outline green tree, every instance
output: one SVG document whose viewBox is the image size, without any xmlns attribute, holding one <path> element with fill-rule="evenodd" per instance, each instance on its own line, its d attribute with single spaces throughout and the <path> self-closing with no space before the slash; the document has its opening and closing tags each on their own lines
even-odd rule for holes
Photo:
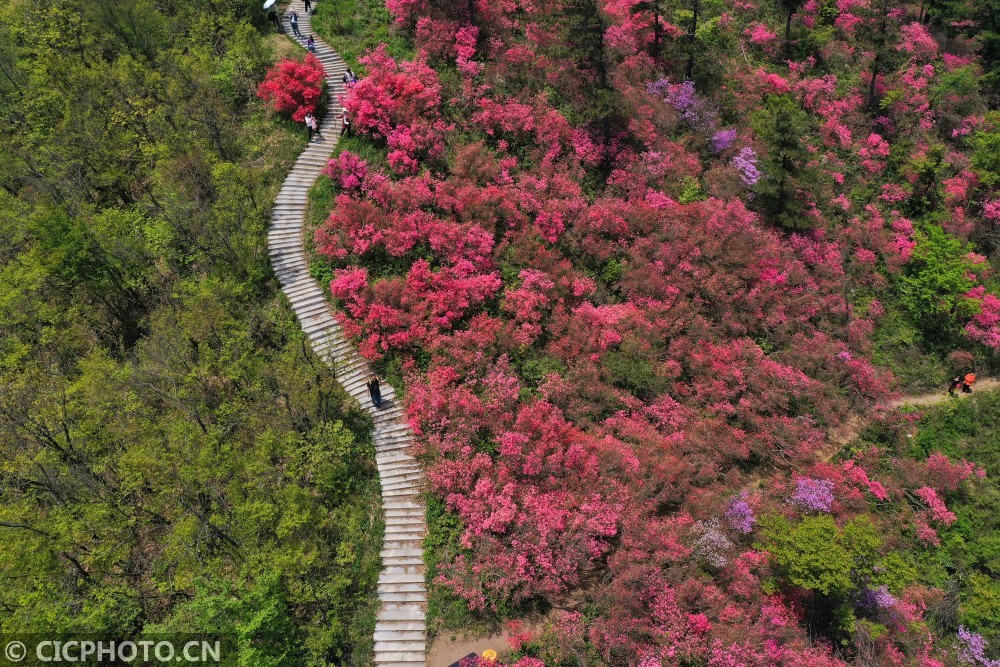
<svg viewBox="0 0 1000 667">
<path fill-rule="evenodd" d="M 13 0 L 0 6 L 0 240 L 0 592 L 0 631 L 89 631 L 129 637 L 160 629 L 234 633 L 245 643 L 244 664 L 366 665 L 370 662 L 379 549 L 378 488 L 367 418 L 338 387 L 333 371 L 311 353 L 293 316 L 279 299 L 266 255 L 268 212 L 288 165 L 304 143 L 300 133 L 266 115 L 253 94 L 255 79 L 275 58 L 267 39 L 240 15 L 262 16 L 257 3 L 174 0 L 168 3 L 69 0 L 56 6 Z"/>
<path fill-rule="evenodd" d="M 965 318 L 972 315 L 971 305 L 965 295 L 976 283 L 970 276 L 976 267 L 969 259 L 970 247 L 944 230 L 939 225 L 928 223 L 914 233 L 916 244 L 910 260 L 898 280 L 900 299 L 914 321 L 921 330 L 926 341 L 947 349 L 952 347 L 960 335 Z"/>
<path fill-rule="evenodd" d="M 972 136 L 971 142 L 972 146 L 971 163 L 979 178 L 985 186 L 995 186 L 1000 183 L 1000 112 L 993 111 L 986 114 L 983 127 Z"/>
<path fill-rule="evenodd" d="M 854 589 L 852 574 L 855 565 L 852 554 L 844 543 L 843 533 L 829 515 L 807 516 L 795 525 L 783 518 L 774 518 L 765 528 L 765 548 L 772 556 L 783 577 L 792 585 L 828 596 L 841 596 Z"/>
<path fill-rule="evenodd" d="M 765 215 L 781 226 L 793 229 L 808 227 L 812 224 L 806 214 L 810 194 L 817 185 L 818 177 L 815 169 L 809 166 L 810 154 L 807 149 L 807 138 L 813 133 L 808 116 L 792 98 L 784 95 L 771 97 L 762 109 L 752 116 L 753 131 L 767 144 L 767 151 L 762 162 L 764 175 L 755 186 L 758 206 Z"/>
</svg>

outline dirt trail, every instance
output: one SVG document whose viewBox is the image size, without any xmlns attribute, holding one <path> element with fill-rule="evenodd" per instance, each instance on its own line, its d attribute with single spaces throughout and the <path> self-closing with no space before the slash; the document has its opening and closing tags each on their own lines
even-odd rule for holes
<svg viewBox="0 0 1000 667">
<path fill-rule="evenodd" d="M 457 636 L 443 635 L 434 639 L 431 644 L 427 659 L 427 667 L 447 667 L 462 658 L 472 653 L 480 655 L 487 649 L 492 649 L 500 653 L 511 650 L 510 644 L 502 633 L 485 637 L 461 638 Z"/>
<path fill-rule="evenodd" d="M 947 391 L 940 391 L 940 392 L 911 396 L 907 396 L 890 402 L 891 407 L 911 406 L 915 407 L 928 406 L 944 402 L 952 398 Z M 973 386 L 975 392 L 979 392 L 993 390 L 1000 388 L 1000 379 L 991 377 L 983 377 L 978 379 Z M 963 398 L 973 394 L 963 394 L 959 391 L 956 391 L 956 397 Z"/>
</svg>

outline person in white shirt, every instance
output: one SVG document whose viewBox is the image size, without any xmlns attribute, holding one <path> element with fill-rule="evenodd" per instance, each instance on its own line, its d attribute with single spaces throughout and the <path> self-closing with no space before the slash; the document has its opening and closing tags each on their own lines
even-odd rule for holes
<svg viewBox="0 0 1000 667">
<path fill-rule="evenodd" d="M 312 142 L 313 134 L 314 132 L 318 138 L 322 138 L 319 128 L 318 122 L 315 116 L 311 113 L 307 113 L 304 121 L 308 132 L 308 140 Z"/>
</svg>

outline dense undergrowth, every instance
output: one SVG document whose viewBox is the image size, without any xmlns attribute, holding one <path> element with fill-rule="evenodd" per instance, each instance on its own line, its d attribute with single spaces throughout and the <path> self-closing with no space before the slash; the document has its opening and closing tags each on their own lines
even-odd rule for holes
<svg viewBox="0 0 1000 667">
<path fill-rule="evenodd" d="M 315 203 L 333 209 L 316 234 L 316 275 L 329 277 L 347 329 L 374 364 L 404 386 L 410 421 L 420 440 L 431 488 L 432 613 L 449 626 L 546 614 L 541 630 L 515 634 L 517 664 L 702 665 L 939 665 L 983 661 L 972 632 L 997 633 L 989 614 L 955 610 L 955 596 L 972 595 L 943 563 L 959 523 L 957 506 L 993 493 L 974 457 L 924 438 L 918 451 L 898 437 L 834 457 L 825 431 L 853 414 L 878 417 L 885 432 L 905 433 L 909 423 L 876 407 L 890 392 L 937 386 L 976 359 L 981 370 L 994 366 L 1000 341 L 1000 312 L 991 265 L 997 254 L 997 117 L 987 109 L 995 97 L 994 14 L 978 5 L 915 6 L 884 0 L 786 3 L 597 1 L 443 3 L 430 0 L 391 0 L 394 29 L 358 20 L 379 15 L 376 3 L 360 1 L 336 29 L 321 5 L 317 26 L 352 57 L 368 48 L 345 102 L 359 136 L 344 142 Z"/>
<path fill-rule="evenodd" d="M 267 259 L 266 232 L 273 197 L 306 139 L 301 126 L 268 113 L 254 95 L 267 69 L 291 42 L 269 28 L 257 2 L 168 2 L 83 0 L 46 4 L 16 0 L 0 7 L 0 387 L 0 631 L 133 638 L 149 632 L 211 632 L 235 638 L 244 665 L 364 665 L 370 662 L 381 526 L 369 420 L 343 393 L 329 369 L 311 353 L 291 312 L 279 295 Z"/>
<path fill-rule="evenodd" d="M 986 477 L 971 490 L 959 495 L 950 506 L 957 519 L 940 533 L 940 549 L 910 554 L 921 576 L 945 593 L 948 604 L 943 605 L 935 621 L 941 629 L 960 625 L 980 631 L 994 647 L 1000 646 L 1000 552 L 1000 523 L 996 511 L 1000 495 L 1000 394 L 992 391 L 965 401 L 952 401 L 924 412 L 915 427 L 903 433 L 875 428 L 855 447 L 891 442 L 892 437 L 906 443 L 904 450 L 911 458 L 922 458 L 937 450 L 953 458 L 966 458 L 985 469 Z"/>
</svg>

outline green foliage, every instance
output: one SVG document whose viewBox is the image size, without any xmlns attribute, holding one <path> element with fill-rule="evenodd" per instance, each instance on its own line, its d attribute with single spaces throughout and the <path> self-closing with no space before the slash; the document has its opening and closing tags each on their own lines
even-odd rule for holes
<svg viewBox="0 0 1000 667">
<path fill-rule="evenodd" d="M 369 419 L 337 385 L 333 372 L 311 354 L 293 316 L 278 297 L 266 254 L 267 215 L 286 169 L 304 142 L 303 134 L 269 118 L 253 96 L 258 77 L 275 58 L 270 42 L 240 16 L 263 17 L 256 2 L 207 3 L 98 0 L 47 5 L 15 0 L 0 8 L 0 112 L 10 121 L 0 126 L 0 445 L 0 627 L 5 631 L 87 631 L 119 636 L 144 632 L 209 630 L 238 636 L 244 665 L 367 665 L 372 649 L 381 528 Z"/>
<path fill-rule="evenodd" d="M 921 329 L 924 339 L 931 344 L 941 344 L 947 347 L 953 346 L 960 333 L 960 324 L 963 317 L 971 316 L 969 301 L 963 296 L 976 284 L 969 276 L 975 267 L 968 257 L 970 249 L 966 244 L 946 232 L 939 225 L 927 224 L 915 232 L 916 247 L 899 280 L 900 301 L 916 325 Z"/>
<path fill-rule="evenodd" d="M 460 537 L 464 529 L 458 516 L 448 511 L 446 505 L 441 499 L 431 496 L 426 496 L 428 534 L 424 541 L 424 561 L 427 565 L 428 581 L 433 582 L 439 573 L 439 564 L 450 562 L 454 557 L 460 543 Z M 428 617 L 437 621 L 427 628 L 432 635 L 442 632 L 447 628 L 468 628 L 474 624 L 474 618 L 465 601 L 451 593 L 442 586 L 432 583 L 429 587 L 428 608 Z"/>
<path fill-rule="evenodd" d="M 963 0 L 936 0 L 928 5 L 928 17 L 934 27 L 950 36 L 971 37 L 978 48 L 978 54 L 983 70 L 981 85 L 995 107 L 997 99 L 1000 99 L 1000 4 L 995 0 L 978 0 L 974 3 Z"/>
<path fill-rule="evenodd" d="M 566 365 L 560 360 L 554 357 L 541 355 L 536 354 L 518 361 L 517 367 L 520 377 L 524 378 L 527 382 L 536 387 L 543 383 L 549 374 L 562 374 L 567 370 Z"/>
<path fill-rule="evenodd" d="M 381 44 L 386 44 L 388 53 L 397 60 L 410 57 L 413 53 L 412 47 L 395 26 L 392 17 L 382 0 L 324 0 L 315 4 L 316 12 L 312 20 L 312 25 L 320 36 L 349 63 L 355 66 L 359 57 Z"/>
<path fill-rule="evenodd" d="M 687 178 L 683 183 L 683 188 L 677 200 L 683 204 L 705 200 L 707 197 L 703 191 L 698 180 L 693 178 Z"/>
<path fill-rule="evenodd" d="M 655 362 L 656 356 L 653 351 L 633 341 L 626 341 L 619 348 L 604 355 L 603 362 L 613 384 L 629 391 L 641 398 L 648 399 L 664 391 L 669 384 L 668 380 L 657 374 Z"/>
<path fill-rule="evenodd" d="M 967 580 L 961 608 L 962 616 L 967 624 L 971 627 L 980 628 L 990 628 L 995 636 L 996 628 L 1000 628 L 1000 585 L 995 578 L 981 573 L 971 573 Z"/>
<path fill-rule="evenodd" d="M 987 186 L 993 186 L 1000 183 L 1000 112 L 992 111 L 987 114 L 984 123 L 984 128 L 974 134 L 971 141 L 972 147 L 971 162 L 973 167 L 983 184 Z"/>
<path fill-rule="evenodd" d="M 951 527 L 939 529 L 941 547 L 926 552 L 905 554 L 924 581 L 945 589 L 948 594 L 931 612 L 945 628 L 954 630 L 960 622 L 983 633 L 991 643 L 1000 640 L 1000 540 L 1000 519 L 996 511 L 1000 497 L 1000 409 L 1000 393 L 987 392 L 960 400 L 949 401 L 926 411 L 913 438 L 908 440 L 910 457 L 924 459 L 933 452 L 942 452 L 954 460 L 965 458 L 986 468 L 986 477 L 963 489 L 948 504 L 958 518 Z"/>
<path fill-rule="evenodd" d="M 752 115 L 752 123 L 755 133 L 767 144 L 768 148 L 762 162 L 764 175 L 756 184 L 755 189 L 761 211 L 772 220 L 781 226 L 793 229 L 801 229 L 812 225 L 806 214 L 810 198 L 815 196 L 814 191 L 818 183 L 818 175 L 807 164 L 811 158 L 807 148 L 806 138 L 813 134 L 809 118 L 796 101 L 788 96 L 782 95 L 770 97 L 763 108 Z"/>
<path fill-rule="evenodd" d="M 765 548 L 773 557 L 778 569 L 790 584 L 825 596 L 842 597 L 857 589 L 855 577 L 858 572 L 872 572 L 877 562 L 881 543 L 875 525 L 866 517 L 858 517 L 840 529 L 829 515 L 821 514 L 804 518 L 796 524 L 781 516 L 768 518 L 765 525 Z"/>
<path fill-rule="evenodd" d="M 876 364 L 890 368 L 905 393 L 915 393 L 940 388 L 948 381 L 952 370 L 942 357 L 928 354 L 921 329 L 917 327 L 899 301 L 894 299 L 885 309 L 885 313 L 879 319 L 873 335 L 874 350 L 872 359 Z"/>
</svg>

